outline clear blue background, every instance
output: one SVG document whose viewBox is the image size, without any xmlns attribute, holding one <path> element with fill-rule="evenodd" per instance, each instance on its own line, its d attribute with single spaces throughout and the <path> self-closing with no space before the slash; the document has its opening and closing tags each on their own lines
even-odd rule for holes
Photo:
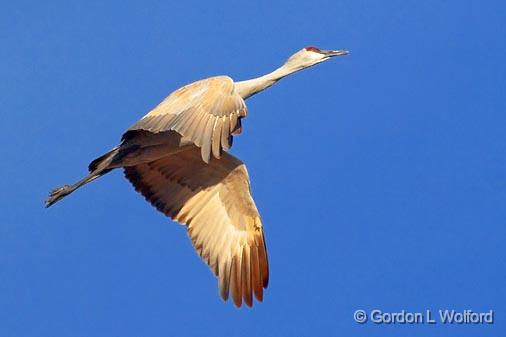
<svg viewBox="0 0 506 337">
<path fill-rule="evenodd" d="M 506 100 L 506 6 L 503 1 L 208 1 L 166 1 L 28 1 L 2 1 L 0 9 L 0 174 L 0 336 L 364 336 L 505 336 L 506 326 L 506 229 Z M 47 211 L 42 204 L 50 188 L 81 178 L 89 161 L 118 143 L 122 132 L 179 85 L 222 73 L 239 80 L 258 76 L 274 69 L 294 52 L 307 45 L 351 49 L 352 55 L 338 58 L 287 78 L 248 102 L 250 113 L 231 151 L 248 164 L 255 198 L 264 220 L 272 278 L 263 303 L 239 310 L 219 298 L 215 279 L 195 253 L 182 226 L 172 223 L 136 194 L 119 170 L 93 183 Z M 495 310 L 495 325 L 359 325 L 352 320 L 354 310 L 417 311 L 448 309 L 482 311 Z"/>
</svg>

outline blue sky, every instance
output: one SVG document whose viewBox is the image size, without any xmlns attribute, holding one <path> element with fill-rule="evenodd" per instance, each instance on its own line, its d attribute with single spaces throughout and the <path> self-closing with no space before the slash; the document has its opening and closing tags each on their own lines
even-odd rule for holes
<svg viewBox="0 0 506 337">
<path fill-rule="evenodd" d="M 7 336 L 289 336 L 450 336 L 504 336 L 506 304 L 505 200 L 506 196 L 505 3 L 498 1 L 332 1 L 283 1 L 178 1 L 73 1 L 3 1 L 0 12 L 0 141 L 3 145 L 0 186 L 0 336 Z M 51 188 L 84 176 L 88 162 L 116 144 L 124 130 L 180 85 L 220 73 L 241 81 L 273 70 L 294 52 L 307 45 L 353 51 L 350 56 L 338 58 L 292 76 L 248 101 L 249 113 L 241 136 L 235 139 L 232 151 L 249 166 L 253 193 L 264 222 L 272 277 L 263 303 L 239 310 L 219 298 L 215 279 L 194 252 L 183 227 L 172 223 L 137 195 L 119 171 L 106 175 L 47 211 L 42 203 Z M 491 325 L 359 325 L 352 320 L 356 309 L 391 312 L 448 309 L 482 311 L 495 310 L 497 323 Z"/>
</svg>

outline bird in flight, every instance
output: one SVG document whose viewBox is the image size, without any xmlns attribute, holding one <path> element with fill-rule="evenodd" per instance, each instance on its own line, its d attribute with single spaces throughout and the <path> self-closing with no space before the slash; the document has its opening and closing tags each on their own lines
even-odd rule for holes
<svg viewBox="0 0 506 337">
<path fill-rule="evenodd" d="M 47 208 L 84 185 L 117 168 L 122 168 L 126 177 L 143 197 L 160 211 L 175 221 L 185 225 L 194 248 L 218 278 L 220 294 L 225 301 L 231 296 L 235 305 L 239 308 L 243 302 L 251 308 L 254 295 L 259 302 L 263 301 L 263 291 L 268 286 L 269 270 L 262 223 L 251 193 L 248 173 L 244 163 L 227 152 L 231 147 L 233 136 L 242 132 L 241 121 L 247 114 L 245 100 L 272 85 L 284 77 L 337 56 L 349 54 L 346 50 L 321 50 L 315 47 L 306 47 L 291 56 L 282 66 L 270 73 L 254 79 L 236 82 L 227 76 L 218 76 L 200 80 L 182 87 L 172 93 L 125 132 L 119 145 L 90 163 L 88 175 L 78 182 L 54 189 L 45 203 Z"/>
</svg>

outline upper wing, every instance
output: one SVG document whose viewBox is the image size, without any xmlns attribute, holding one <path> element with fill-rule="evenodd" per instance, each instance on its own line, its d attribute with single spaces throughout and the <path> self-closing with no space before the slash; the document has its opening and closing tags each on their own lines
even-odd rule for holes
<svg viewBox="0 0 506 337">
<path fill-rule="evenodd" d="M 240 119 L 246 115 L 247 111 L 244 100 L 235 92 L 233 80 L 226 76 L 218 76 L 195 82 L 179 89 L 174 92 L 155 108 L 130 128 L 123 136 L 123 140 L 128 140 L 131 135 L 135 134 L 135 130 L 144 130 L 156 133 L 163 131 L 173 130 L 182 135 L 183 139 L 190 140 L 201 149 L 202 159 L 208 164 L 212 152 L 215 158 L 220 158 L 222 149 L 228 150 L 232 142 L 232 133 L 240 133 Z"/>
<path fill-rule="evenodd" d="M 226 300 L 230 292 L 235 304 L 240 307 L 242 299 L 248 306 L 252 306 L 252 293 L 261 302 L 263 298 L 263 289 L 268 285 L 268 263 L 262 225 L 257 209 L 251 195 L 248 173 L 244 164 L 230 154 L 224 153 L 220 161 L 212 157 L 208 165 L 202 161 L 197 147 L 151 162 L 125 168 L 125 174 L 137 191 L 143 194 L 145 198 L 159 210 L 173 219 L 188 226 L 188 233 L 196 250 L 218 277 L 221 296 Z"/>
</svg>

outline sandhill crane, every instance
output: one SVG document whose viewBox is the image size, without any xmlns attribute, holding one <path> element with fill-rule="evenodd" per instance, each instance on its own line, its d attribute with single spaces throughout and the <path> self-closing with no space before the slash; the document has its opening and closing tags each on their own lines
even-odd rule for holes
<svg viewBox="0 0 506 337">
<path fill-rule="evenodd" d="M 226 76 L 212 77 L 189 84 L 173 92 L 157 106 L 125 132 L 119 145 L 89 164 L 89 175 L 76 183 L 52 190 L 46 202 L 46 208 L 84 185 L 116 168 L 123 168 L 126 177 L 133 185 L 152 205 L 172 219 L 187 226 L 188 234 L 196 250 L 218 278 L 221 297 L 226 301 L 231 293 L 235 306 L 241 307 L 242 302 L 251 307 L 253 294 L 260 303 L 263 299 L 263 290 L 268 286 L 269 272 L 266 248 L 261 220 L 251 194 L 248 173 L 243 162 L 225 151 L 230 150 L 233 135 L 241 133 L 241 119 L 248 114 L 244 100 L 271 86 L 283 77 L 327 60 L 332 57 L 349 54 L 346 50 L 324 51 L 314 47 L 306 47 L 292 55 L 281 67 L 266 75 L 254 79 L 237 82 Z"/>
</svg>

